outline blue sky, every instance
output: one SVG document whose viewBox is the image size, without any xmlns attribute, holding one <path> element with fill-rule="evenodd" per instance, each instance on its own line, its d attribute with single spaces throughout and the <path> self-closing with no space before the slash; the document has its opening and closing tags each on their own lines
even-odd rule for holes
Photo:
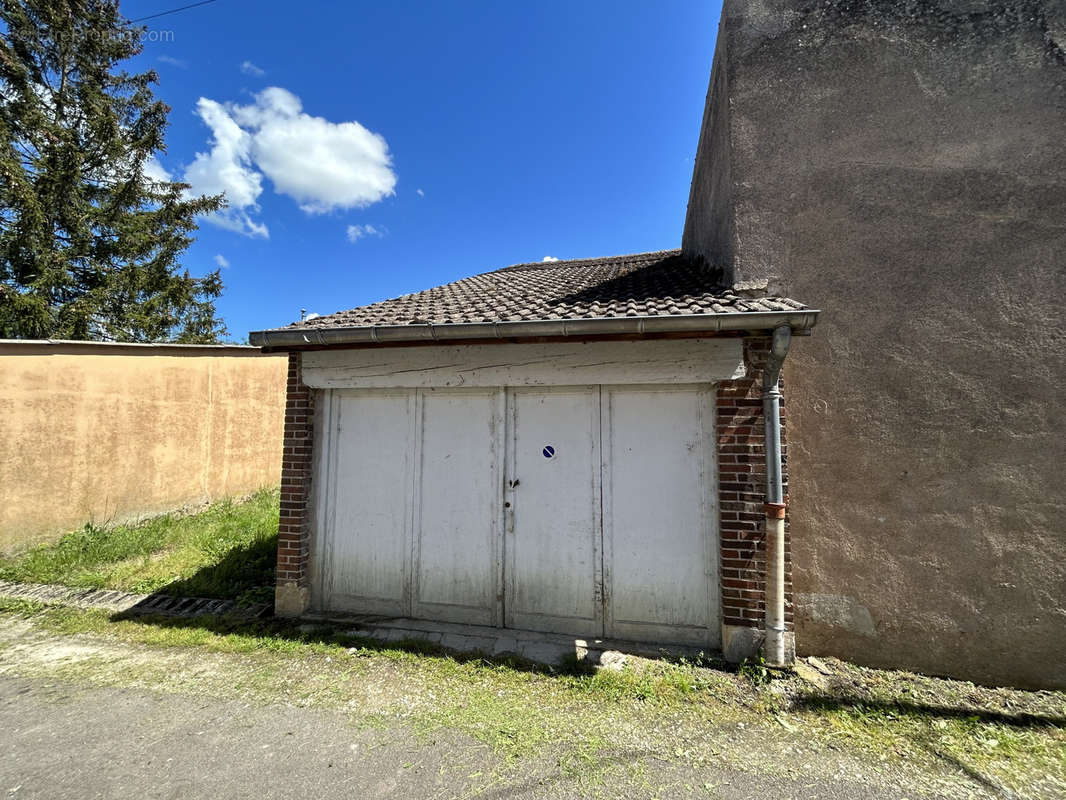
<svg viewBox="0 0 1066 800">
<path fill-rule="evenodd" d="M 678 247 L 720 10 L 718 2 L 504 2 L 286 3 L 219 0 L 210 4 L 146 21 L 150 35 L 133 68 L 154 67 L 161 75 L 156 94 L 172 107 L 167 153 L 159 157 L 162 170 L 203 190 L 225 189 L 233 204 L 225 217 L 204 222 L 184 264 L 196 275 L 222 264 L 225 293 L 217 304 L 233 339 L 298 319 L 301 307 L 324 315 L 510 264 L 544 259 L 589 257 Z M 178 0 L 126 0 L 122 12 L 132 20 L 186 4 Z"/>
</svg>

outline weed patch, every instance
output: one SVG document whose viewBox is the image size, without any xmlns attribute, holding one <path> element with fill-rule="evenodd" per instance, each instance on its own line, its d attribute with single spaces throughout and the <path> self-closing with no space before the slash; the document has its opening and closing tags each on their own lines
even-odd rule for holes
<svg viewBox="0 0 1066 800">
<path fill-rule="evenodd" d="M 225 598 L 250 603 L 267 601 L 273 592 L 279 495 L 278 490 L 264 490 L 241 502 L 222 501 L 197 514 L 158 516 L 136 524 L 107 527 L 88 525 L 51 544 L 37 546 L 18 554 L 0 558 L 0 579 L 21 582 L 55 584 L 97 589 L 102 588 L 148 594 L 156 592 L 173 595 Z"/>
</svg>

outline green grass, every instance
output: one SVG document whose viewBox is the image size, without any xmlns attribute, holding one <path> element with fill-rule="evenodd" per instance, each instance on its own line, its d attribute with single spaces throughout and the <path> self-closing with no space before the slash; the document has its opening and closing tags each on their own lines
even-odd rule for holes
<svg viewBox="0 0 1066 800">
<path fill-rule="evenodd" d="M 693 766 L 736 757 L 740 764 L 773 762 L 780 747 L 792 747 L 789 766 L 850 753 L 880 764 L 890 773 L 901 769 L 925 771 L 941 780 L 977 781 L 996 791 L 1011 790 L 1022 796 L 1051 797 L 1066 781 L 1066 693 L 977 688 L 971 684 L 835 664 L 841 682 L 832 689 L 818 689 L 794 677 L 775 677 L 766 685 L 739 673 L 688 662 L 643 661 L 619 671 L 588 671 L 576 662 L 554 672 L 528 665 L 452 655 L 425 643 L 382 643 L 353 636 L 340 627 L 302 625 L 284 620 L 117 618 L 106 613 L 0 599 L 0 620 L 17 620 L 51 642 L 90 649 L 81 659 L 34 662 L 24 649 L 12 664 L 24 673 L 115 685 L 140 685 L 157 689 L 343 709 L 364 725 L 412 724 L 417 732 L 460 731 L 484 743 L 508 762 L 551 755 L 564 771 L 595 778 L 619 752 L 642 752 Z M 0 625 L 0 648 L 27 640 L 20 628 Z"/>
<path fill-rule="evenodd" d="M 0 579 L 21 582 L 62 584 L 87 588 L 103 588 L 142 593 L 159 592 L 176 595 L 227 598 L 245 601 L 262 601 L 271 598 L 274 576 L 279 496 L 277 490 L 262 490 L 242 502 L 223 501 L 193 515 L 165 514 L 136 524 L 105 527 L 87 525 L 55 542 L 0 558 Z"/>
<path fill-rule="evenodd" d="M 27 600 L 0 598 L 0 615 L 14 615 L 33 620 L 38 627 L 59 635 L 104 634 L 128 643 L 167 648 L 197 647 L 211 652 L 237 654 L 274 653 L 296 656 L 371 657 L 427 668 L 435 680 L 448 678 L 476 684 L 489 676 L 495 690 L 502 685 L 525 686 L 532 682 L 565 690 L 575 697 L 611 704 L 640 703 L 646 707 L 679 708 L 711 698 L 734 703 L 740 695 L 750 699 L 755 696 L 745 682 L 736 682 L 734 674 L 705 668 L 689 662 L 648 661 L 638 669 L 627 667 L 620 670 L 588 670 L 583 663 L 571 662 L 554 669 L 519 659 L 489 659 L 477 654 L 455 654 L 437 645 L 418 640 L 385 644 L 346 632 L 329 624 L 309 625 L 281 618 L 249 620 L 240 617 L 207 615 L 190 619 L 146 616 L 124 619 L 102 610 L 85 610 Z"/>
</svg>

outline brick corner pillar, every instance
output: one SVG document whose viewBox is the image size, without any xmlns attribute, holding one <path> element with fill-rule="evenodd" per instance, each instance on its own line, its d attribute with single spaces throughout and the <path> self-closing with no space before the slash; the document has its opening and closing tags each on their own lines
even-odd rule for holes
<svg viewBox="0 0 1066 800">
<path fill-rule="evenodd" d="M 717 389 L 717 438 L 718 442 L 720 567 L 722 618 L 722 646 L 725 659 L 735 663 L 758 652 L 763 641 L 765 569 L 765 518 L 764 505 L 766 486 L 764 427 L 761 382 L 770 342 L 769 337 L 744 339 L 746 375 L 743 379 L 720 382 Z M 788 519 L 786 515 L 785 554 L 785 596 L 788 651 L 794 650 L 791 547 Z M 785 413 L 782 399 L 782 432 L 783 480 L 787 495 L 787 449 L 785 443 Z"/>
<path fill-rule="evenodd" d="M 310 585 L 309 578 L 310 542 L 309 517 L 313 432 L 313 393 L 302 381 L 301 353 L 289 352 L 288 364 L 278 539 L 275 604 L 275 615 L 294 618 L 305 612 L 310 603 Z"/>
</svg>

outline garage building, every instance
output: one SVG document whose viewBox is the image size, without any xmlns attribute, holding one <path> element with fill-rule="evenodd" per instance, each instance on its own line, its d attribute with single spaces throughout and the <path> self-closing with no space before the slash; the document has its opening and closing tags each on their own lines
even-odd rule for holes
<svg viewBox="0 0 1066 800">
<path fill-rule="evenodd" d="M 290 353 L 276 607 L 284 615 L 373 615 L 559 633 L 585 638 L 693 645 L 743 658 L 758 646 L 764 626 L 790 652 L 790 587 L 782 460 L 762 409 L 777 417 L 777 375 L 791 336 L 808 334 L 819 313 L 791 299 L 720 288 L 720 276 L 674 250 L 620 257 L 517 265 L 399 298 L 252 334 L 253 344 Z M 780 538 L 769 562 L 764 557 L 764 519 Z"/>
</svg>

